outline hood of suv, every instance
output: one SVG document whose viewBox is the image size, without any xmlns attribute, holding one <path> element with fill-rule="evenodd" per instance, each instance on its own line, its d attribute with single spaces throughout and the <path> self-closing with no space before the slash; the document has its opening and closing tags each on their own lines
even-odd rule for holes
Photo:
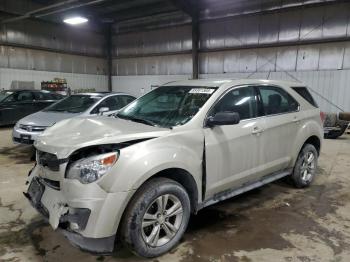
<svg viewBox="0 0 350 262">
<path fill-rule="evenodd" d="M 72 113 L 68 113 L 50 112 L 40 111 L 38 112 L 30 115 L 23 118 L 19 121 L 19 124 L 26 125 L 36 126 L 49 127 L 62 120 L 74 117 L 80 114 Z"/>
<path fill-rule="evenodd" d="M 78 149 L 89 146 L 103 144 L 113 144 L 135 140 L 162 136 L 170 132 L 170 129 L 151 126 L 126 120 L 109 117 L 78 117 L 70 119 L 64 120 L 49 128 L 41 135 L 35 144 L 36 148 L 42 151 L 55 154 L 60 158 L 68 157 L 72 152 Z"/>
</svg>

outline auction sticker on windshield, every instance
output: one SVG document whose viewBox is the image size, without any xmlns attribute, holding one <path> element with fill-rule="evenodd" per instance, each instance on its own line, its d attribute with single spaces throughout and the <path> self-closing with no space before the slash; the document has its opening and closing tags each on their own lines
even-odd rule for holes
<svg viewBox="0 0 350 262">
<path fill-rule="evenodd" d="M 200 88 L 194 88 L 190 90 L 189 93 L 194 94 L 212 94 L 215 90 L 216 89 Z"/>
</svg>

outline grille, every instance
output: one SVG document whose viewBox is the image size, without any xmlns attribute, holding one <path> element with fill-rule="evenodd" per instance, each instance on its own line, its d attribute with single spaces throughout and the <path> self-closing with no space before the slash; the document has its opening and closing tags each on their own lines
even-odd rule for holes
<svg viewBox="0 0 350 262">
<path fill-rule="evenodd" d="M 44 131 L 47 127 L 42 126 L 38 126 L 24 125 L 21 124 L 19 127 L 20 127 L 20 129 L 30 132 L 40 132 Z"/>
<path fill-rule="evenodd" d="M 44 152 L 38 150 L 37 153 L 37 163 L 42 166 L 47 168 L 53 171 L 59 171 L 60 162 L 61 162 L 57 157 L 56 155 L 50 153 Z"/>
</svg>

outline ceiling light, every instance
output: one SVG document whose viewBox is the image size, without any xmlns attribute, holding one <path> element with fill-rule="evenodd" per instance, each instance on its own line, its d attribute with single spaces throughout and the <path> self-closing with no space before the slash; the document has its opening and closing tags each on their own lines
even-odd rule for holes
<svg viewBox="0 0 350 262">
<path fill-rule="evenodd" d="M 72 25 L 76 25 L 84 23 L 85 23 L 89 20 L 87 18 L 78 16 L 79 17 L 73 17 L 65 19 L 63 21 L 68 24 Z"/>
</svg>

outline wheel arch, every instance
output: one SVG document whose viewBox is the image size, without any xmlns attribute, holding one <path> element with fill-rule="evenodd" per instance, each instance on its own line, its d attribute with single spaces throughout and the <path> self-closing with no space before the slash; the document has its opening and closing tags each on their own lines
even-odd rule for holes
<svg viewBox="0 0 350 262">
<path fill-rule="evenodd" d="M 314 135 L 313 135 L 309 137 L 303 144 L 300 150 L 306 145 L 304 144 L 309 144 L 313 145 L 316 149 L 319 157 L 320 153 L 321 147 L 321 140 L 318 136 Z"/>
<path fill-rule="evenodd" d="M 193 176 L 189 172 L 184 169 L 180 168 L 167 168 L 158 172 L 151 176 L 140 185 L 138 189 L 134 191 L 132 195 L 129 198 L 123 209 L 123 211 L 117 224 L 116 241 L 121 241 L 122 234 L 123 230 L 123 222 L 129 206 L 132 201 L 137 194 L 140 188 L 146 183 L 155 178 L 167 178 L 173 180 L 177 182 L 184 187 L 186 191 L 189 195 L 190 201 L 191 213 L 196 213 L 198 210 L 198 190 L 197 185 Z"/>
<path fill-rule="evenodd" d="M 195 180 L 191 174 L 187 171 L 183 169 L 179 168 L 169 168 L 161 171 L 157 173 L 144 182 L 146 182 L 156 177 L 162 177 L 171 179 L 177 182 L 184 187 L 188 194 L 190 199 L 191 209 L 191 213 L 196 213 L 198 208 L 198 188 Z"/>
</svg>

